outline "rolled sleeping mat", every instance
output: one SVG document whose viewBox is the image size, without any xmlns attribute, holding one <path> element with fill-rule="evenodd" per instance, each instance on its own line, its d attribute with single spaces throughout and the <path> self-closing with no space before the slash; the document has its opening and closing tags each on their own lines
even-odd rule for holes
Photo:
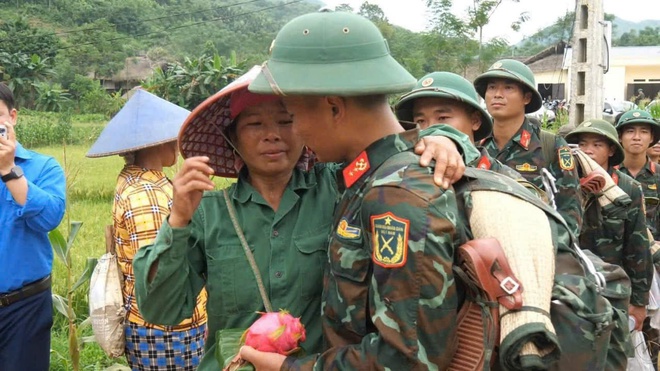
<svg viewBox="0 0 660 371">
<path fill-rule="evenodd" d="M 587 155 L 579 149 L 573 149 L 572 152 L 581 170 L 581 176 L 580 183 L 583 191 L 594 194 L 598 196 L 598 201 L 604 212 L 609 213 L 620 211 L 624 211 L 626 206 L 631 202 L 630 197 L 620 188 L 616 184 L 610 175 L 599 165 Z"/>
<path fill-rule="evenodd" d="M 555 271 L 555 251 L 551 227 L 546 214 L 539 208 L 518 198 L 501 192 L 499 191 L 472 191 L 473 208 L 469 220 L 474 238 L 494 238 L 499 241 L 512 271 L 524 289 L 522 293 L 522 308 L 518 310 L 511 310 L 500 304 L 500 343 L 499 352 L 500 364 L 509 369 L 523 369 L 534 368 L 545 369 L 559 358 L 559 344 L 549 315 Z M 508 209 L 512 212 L 502 212 Z"/>
</svg>

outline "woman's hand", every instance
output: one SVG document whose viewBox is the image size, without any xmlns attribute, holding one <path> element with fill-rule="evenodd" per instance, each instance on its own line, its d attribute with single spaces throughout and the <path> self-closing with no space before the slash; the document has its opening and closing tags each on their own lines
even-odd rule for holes
<svg viewBox="0 0 660 371">
<path fill-rule="evenodd" d="M 209 158 L 205 156 L 199 156 L 197 157 L 191 157 L 185 160 L 181 169 L 175 176 L 173 183 L 173 204 L 169 219 L 169 223 L 171 227 L 178 228 L 184 227 L 189 224 L 195 211 L 199 205 L 204 191 L 209 191 L 214 189 L 214 184 L 210 177 L 214 172 L 212 168 L 208 165 Z"/>
<path fill-rule="evenodd" d="M 240 357 L 244 360 L 250 362 L 255 367 L 256 371 L 279 371 L 286 358 L 286 356 L 276 353 L 271 353 L 258 351 L 251 347 L 247 346 L 243 346 L 240 350 Z"/>
</svg>

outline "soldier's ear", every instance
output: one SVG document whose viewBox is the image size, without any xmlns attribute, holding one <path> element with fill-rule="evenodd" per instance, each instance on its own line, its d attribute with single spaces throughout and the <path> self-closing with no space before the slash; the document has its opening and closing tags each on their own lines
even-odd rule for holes
<svg viewBox="0 0 660 371">
<path fill-rule="evenodd" d="M 332 116 L 334 120 L 339 120 L 343 118 L 346 110 L 346 101 L 342 97 L 334 96 L 326 97 L 326 101 L 330 109 Z"/>
<path fill-rule="evenodd" d="M 482 118 L 481 113 L 475 110 L 470 115 L 470 120 L 472 127 L 472 132 L 476 131 L 481 127 L 482 123 Z"/>
</svg>

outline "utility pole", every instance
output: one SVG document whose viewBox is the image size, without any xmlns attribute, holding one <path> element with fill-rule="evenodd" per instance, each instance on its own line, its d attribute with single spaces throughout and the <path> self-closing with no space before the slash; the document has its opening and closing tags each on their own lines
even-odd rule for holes
<svg viewBox="0 0 660 371">
<path fill-rule="evenodd" d="M 603 0 L 577 0 L 572 46 L 572 56 L 570 72 L 571 76 L 569 122 L 574 128 L 586 119 L 597 119 L 602 118 L 603 102 L 603 76 L 604 72 L 603 59 L 603 41 L 604 17 Z"/>
</svg>

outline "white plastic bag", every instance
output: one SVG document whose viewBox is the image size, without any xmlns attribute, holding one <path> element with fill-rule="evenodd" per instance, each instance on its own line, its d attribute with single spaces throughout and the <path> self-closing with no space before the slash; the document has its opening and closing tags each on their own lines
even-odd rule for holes
<svg viewBox="0 0 660 371">
<path fill-rule="evenodd" d="M 124 327 L 126 312 L 123 301 L 122 288 L 122 277 L 116 256 L 112 253 L 106 253 L 99 260 L 91 277 L 89 296 L 90 318 L 95 339 L 109 357 L 118 357 L 124 354 L 125 346 L 125 338 Z"/>
<path fill-rule="evenodd" d="M 660 274 L 655 268 L 651 288 L 649 294 L 649 303 L 647 306 L 647 311 L 650 318 L 650 326 L 656 329 L 660 329 Z"/>
<path fill-rule="evenodd" d="M 644 339 L 643 332 L 635 330 L 631 332 L 631 339 L 634 349 L 635 356 L 632 358 L 628 358 L 627 371 L 655 371 Z"/>
</svg>

